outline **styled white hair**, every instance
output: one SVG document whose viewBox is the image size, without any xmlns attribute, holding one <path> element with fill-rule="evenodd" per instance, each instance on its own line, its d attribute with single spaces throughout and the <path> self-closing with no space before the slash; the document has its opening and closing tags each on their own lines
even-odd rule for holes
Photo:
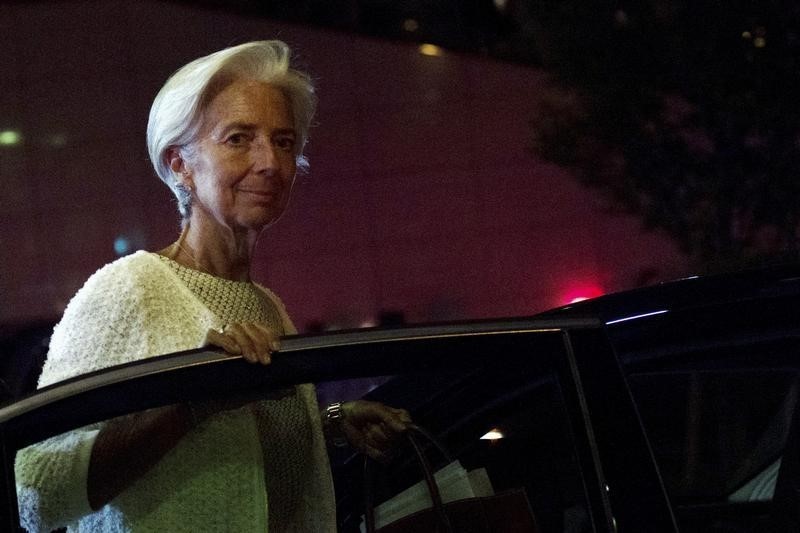
<svg viewBox="0 0 800 533">
<path fill-rule="evenodd" d="M 284 42 L 276 40 L 251 42 L 224 49 L 192 61 L 175 72 L 167 81 L 155 98 L 150 111 L 147 132 L 147 143 L 150 158 L 157 174 L 177 197 L 179 211 L 184 221 L 188 219 L 191 211 L 191 197 L 189 192 L 179 181 L 170 167 L 166 152 L 172 147 L 185 147 L 195 140 L 202 124 L 204 112 L 216 95 L 236 80 L 254 80 L 266 82 L 282 91 L 289 101 L 291 106 L 296 134 L 295 155 L 298 169 L 304 172 L 309 167 L 303 151 L 312 119 L 316 110 L 317 100 L 312 82 L 308 75 L 290 67 L 291 50 Z"/>
</svg>

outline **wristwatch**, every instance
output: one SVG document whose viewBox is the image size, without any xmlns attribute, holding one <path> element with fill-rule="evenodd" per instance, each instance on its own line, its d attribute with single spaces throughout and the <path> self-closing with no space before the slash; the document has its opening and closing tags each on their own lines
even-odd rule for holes
<svg viewBox="0 0 800 533">
<path fill-rule="evenodd" d="M 342 424 L 345 414 L 342 408 L 342 402 L 335 402 L 326 407 L 324 415 L 325 426 L 328 434 L 331 438 L 331 443 L 337 447 L 343 447 L 348 445 L 348 442 L 343 431 Z"/>
</svg>

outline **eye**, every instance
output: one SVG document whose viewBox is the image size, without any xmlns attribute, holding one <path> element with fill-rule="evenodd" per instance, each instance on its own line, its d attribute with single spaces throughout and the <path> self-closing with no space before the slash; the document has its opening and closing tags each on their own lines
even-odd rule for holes
<svg viewBox="0 0 800 533">
<path fill-rule="evenodd" d="M 287 135 L 281 135 L 283 136 L 278 136 L 273 140 L 273 144 L 278 148 L 284 151 L 289 152 L 293 152 L 295 145 L 295 137 Z"/>
<path fill-rule="evenodd" d="M 225 141 L 228 144 L 232 146 L 242 146 L 249 142 L 250 138 L 246 133 L 234 133 L 227 137 Z"/>
</svg>

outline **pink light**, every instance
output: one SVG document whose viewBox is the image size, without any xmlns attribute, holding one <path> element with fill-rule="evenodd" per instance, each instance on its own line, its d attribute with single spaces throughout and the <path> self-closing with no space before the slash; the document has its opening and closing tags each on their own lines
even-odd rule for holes
<svg viewBox="0 0 800 533">
<path fill-rule="evenodd" d="M 561 305 L 572 304 L 600 296 L 606 293 L 599 285 L 588 283 L 584 284 L 577 284 L 563 293 L 560 299 Z"/>
</svg>

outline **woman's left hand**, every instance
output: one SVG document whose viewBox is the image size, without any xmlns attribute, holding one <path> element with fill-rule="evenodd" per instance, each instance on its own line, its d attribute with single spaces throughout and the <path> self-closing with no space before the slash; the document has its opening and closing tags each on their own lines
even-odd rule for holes
<svg viewBox="0 0 800 533">
<path fill-rule="evenodd" d="M 341 430 L 350 445 L 374 459 L 382 461 L 388 458 L 387 453 L 391 448 L 393 444 L 407 429 L 412 422 L 410 414 L 404 409 L 393 408 L 377 402 L 362 400 L 356 400 L 343 403 L 342 408 Z"/>
</svg>

